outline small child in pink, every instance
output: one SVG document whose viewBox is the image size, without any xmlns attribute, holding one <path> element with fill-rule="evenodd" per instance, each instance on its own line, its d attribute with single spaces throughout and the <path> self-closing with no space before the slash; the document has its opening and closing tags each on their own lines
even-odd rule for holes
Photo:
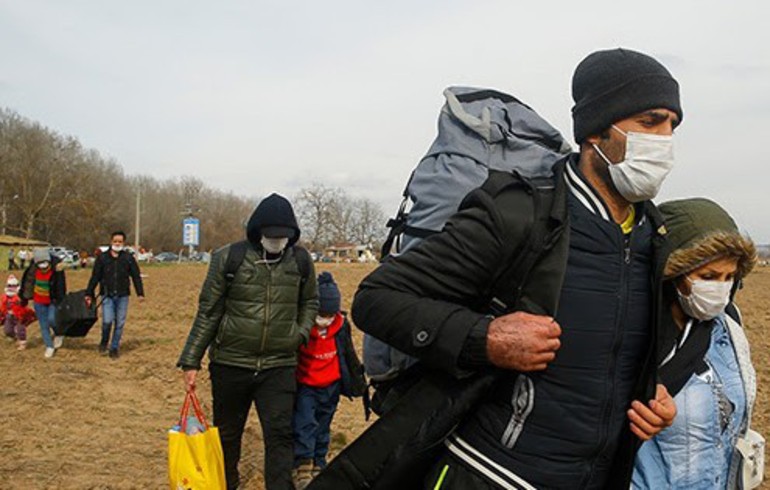
<svg viewBox="0 0 770 490">
<path fill-rule="evenodd" d="M 33 310 L 22 304 L 22 301 L 18 294 L 19 286 L 19 280 L 12 274 L 7 277 L 6 287 L 3 295 L 0 296 L 0 321 L 3 325 L 3 330 L 6 336 L 16 339 L 18 351 L 26 349 L 26 329 L 29 324 L 35 321 L 35 315 Z"/>
</svg>

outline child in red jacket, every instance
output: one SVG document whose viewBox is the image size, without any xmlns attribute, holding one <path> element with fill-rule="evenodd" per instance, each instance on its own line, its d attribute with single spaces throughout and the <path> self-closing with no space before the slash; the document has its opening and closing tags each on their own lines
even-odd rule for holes
<svg viewBox="0 0 770 490">
<path fill-rule="evenodd" d="M 357 382 L 350 379 L 358 374 L 364 383 L 362 373 L 353 372 L 346 360 L 354 355 L 349 324 L 344 313 L 340 311 L 340 292 L 330 272 L 323 272 L 318 278 L 319 309 L 315 325 L 311 328 L 309 342 L 299 348 L 297 372 L 297 391 L 293 419 L 295 466 L 294 480 L 296 489 L 300 490 L 309 484 L 315 474 L 325 467 L 330 439 L 330 425 L 338 404 L 340 394 L 347 396 L 359 396 L 351 386 Z"/>
<path fill-rule="evenodd" d="M 6 336 L 16 340 L 18 350 L 24 350 L 26 347 L 26 329 L 29 324 L 35 321 L 35 313 L 29 308 L 22 305 L 22 301 L 18 294 L 19 286 L 19 280 L 12 274 L 7 277 L 6 287 L 3 295 L 0 296 L 0 321 L 3 325 L 3 330 Z"/>
</svg>

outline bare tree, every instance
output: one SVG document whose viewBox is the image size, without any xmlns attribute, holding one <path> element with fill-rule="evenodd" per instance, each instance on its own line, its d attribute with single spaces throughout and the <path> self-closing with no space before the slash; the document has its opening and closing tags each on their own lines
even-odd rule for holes
<svg viewBox="0 0 770 490">
<path fill-rule="evenodd" d="M 311 249 L 319 250 L 330 244 L 334 239 L 333 218 L 336 198 L 343 192 L 338 189 L 331 188 L 319 183 L 315 183 L 310 186 L 299 191 L 294 200 L 295 206 L 303 236 Z"/>
<path fill-rule="evenodd" d="M 360 198 L 353 201 L 352 206 L 353 212 L 350 236 L 351 241 L 378 249 L 384 240 L 386 233 L 386 216 L 380 205 L 367 198 Z"/>
<path fill-rule="evenodd" d="M 97 150 L 83 148 L 76 138 L 62 135 L 36 122 L 27 120 L 11 110 L 0 109 L 0 196 L 0 233 L 10 233 L 43 239 L 52 243 L 90 251 L 103 242 L 110 232 L 119 229 L 135 232 L 136 202 L 137 189 L 141 188 L 141 246 L 158 250 L 175 250 L 181 246 L 182 214 L 193 213 L 201 219 L 201 247 L 209 250 L 244 237 L 244 224 L 254 207 L 254 200 L 211 189 L 200 179 L 188 175 L 175 180 L 160 181 L 148 176 L 127 176 L 115 160 L 101 156 Z M 351 199 L 343 190 L 316 183 L 300 191 L 294 200 L 305 243 L 312 249 L 319 250 L 335 242 L 376 243 L 384 219 L 377 205 L 365 199 Z"/>
</svg>

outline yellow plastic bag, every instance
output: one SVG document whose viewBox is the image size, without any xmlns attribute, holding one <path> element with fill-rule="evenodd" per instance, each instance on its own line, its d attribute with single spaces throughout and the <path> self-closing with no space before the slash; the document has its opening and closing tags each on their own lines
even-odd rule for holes
<svg viewBox="0 0 770 490">
<path fill-rule="evenodd" d="M 222 490 L 226 489 L 223 455 L 218 429 L 207 424 L 197 398 L 193 392 L 188 392 L 181 412 L 179 424 L 170 430 L 168 436 L 168 451 L 169 481 L 171 490 Z M 190 404 L 194 411 L 194 417 L 188 415 Z"/>
</svg>

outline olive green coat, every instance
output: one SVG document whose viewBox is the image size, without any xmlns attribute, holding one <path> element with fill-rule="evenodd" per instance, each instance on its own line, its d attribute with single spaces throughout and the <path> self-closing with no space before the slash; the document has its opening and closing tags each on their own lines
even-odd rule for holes
<svg viewBox="0 0 770 490">
<path fill-rule="evenodd" d="M 307 340 L 318 309 L 317 285 L 312 261 L 307 280 L 302 282 L 293 247 L 287 248 L 279 262 L 267 265 L 253 248 L 249 249 L 230 286 L 226 297 L 225 267 L 229 245 L 214 252 L 207 275 L 200 294 L 198 311 L 178 363 L 181 368 L 199 369 L 204 350 L 208 347 L 211 362 L 256 370 L 297 365 L 297 347 Z"/>
</svg>

